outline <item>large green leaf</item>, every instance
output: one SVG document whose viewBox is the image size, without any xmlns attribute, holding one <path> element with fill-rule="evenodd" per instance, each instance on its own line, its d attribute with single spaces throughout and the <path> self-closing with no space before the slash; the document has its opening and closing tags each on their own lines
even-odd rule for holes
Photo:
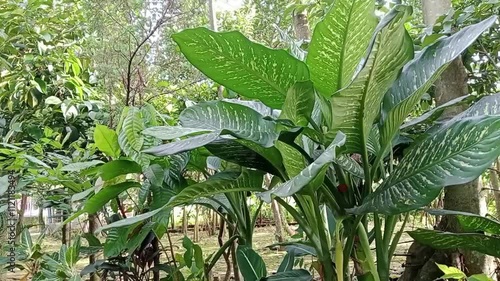
<svg viewBox="0 0 500 281">
<path fill-rule="evenodd" d="M 496 21 L 496 17 L 494 16 L 479 23 L 467 27 L 449 37 L 441 39 L 426 48 L 422 51 L 410 62 L 404 67 L 402 73 L 394 83 L 385 96 L 382 107 L 382 125 L 380 133 L 381 137 L 381 148 L 379 157 L 385 154 L 387 150 L 391 147 L 391 142 L 396 135 L 400 126 L 427 90 L 451 62 L 456 58 L 486 30 Z"/>
<path fill-rule="evenodd" d="M 322 95 L 329 97 L 336 91 L 348 85 L 352 80 L 358 66 L 363 57 L 364 57 L 377 21 L 374 13 L 375 7 L 374 1 L 370 0 L 337 0 L 323 20 L 316 25 L 308 51 L 307 59 L 306 61 L 311 73 L 311 79 L 316 87 Z"/>
<path fill-rule="evenodd" d="M 200 135 L 177 141 L 166 144 L 164 144 L 144 150 L 143 152 L 155 155 L 156 156 L 160 156 L 173 155 L 179 153 L 189 151 L 201 147 L 219 139 L 220 135 L 222 131 L 218 130 L 209 133 Z"/>
<path fill-rule="evenodd" d="M 334 131 L 342 131 L 346 136 L 346 153 L 362 153 L 366 144 L 375 119 L 379 114 L 382 100 L 385 94 L 398 75 L 400 70 L 413 56 L 413 41 L 406 31 L 404 25 L 405 21 L 411 14 L 411 7 L 398 5 L 384 18 L 378 26 L 370 54 L 362 70 L 349 87 L 331 96 L 331 102 L 333 117 L 330 129 Z"/>
<path fill-rule="evenodd" d="M 475 96 L 469 95 L 465 95 L 467 96 L 462 96 L 449 101 L 442 105 L 434 108 L 425 113 L 420 116 L 410 120 L 410 121 L 404 123 L 400 128 L 401 131 L 414 130 L 415 127 L 421 127 L 425 124 L 429 124 L 439 118 L 445 110 L 451 107 L 458 106 L 466 103 Z"/>
<path fill-rule="evenodd" d="M 245 281 L 258 281 L 262 279 L 260 278 L 266 277 L 267 273 L 266 266 L 263 260 L 258 253 L 255 252 L 251 247 L 239 245 L 237 249 L 236 254 L 236 258 L 238 266 L 243 277 Z"/>
<path fill-rule="evenodd" d="M 309 80 L 304 82 L 298 82 L 293 85 L 289 90 L 284 103 L 282 112 L 279 117 L 281 119 L 286 119 L 290 120 L 297 126 L 307 126 L 311 117 L 313 110 L 315 102 L 315 94 L 313 85 Z"/>
<path fill-rule="evenodd" d="M 360 214 L 371 212 L 377 212 L 385 214 L 397 214 L 412 210 L 429 204 L 441 191 L 442 187 L 470 182 L 479 176 L 500 154 L 500 116 L 483 116 L 481 117 L 471 117 L 459 121 L 416 144 L 408 153 L 390 176 L 372 193 L 366 198 L 361 206 L 353 209 L 353 213 Z"/>
<path fill-rule="evenodd" d="M 100 233 L 105 230 L 120 228 L 128 226 L 142 222 L 150 218 L 164 210 L 164 208 L 161 208 L 145 213 L 131 217 L 126 218 L 103 226 L 96 230 L 95 233 L 96 234 Z"/>
<path fill-rule="evenodd" d="M 118 136 L 115 131 L 110 129 L 106 126 L 97 124 L 94 133 L 94 140 L 99 150 L 103 152 L 107 155 L 114 158 L 119 158 L 121 150 L 118 141 Z"/>
<path fill-rule="evenodd" d="M 307 270 L 303 269 L 297 269 L 295 270 L 280 272 L 262 279 L 264 281 L 291 281 L 289 280 L 298 281 L 312 281 L 313 277 Z"/>
<path fill-rule="evenodd" d="M 217 130 L 227 130 L 236 137 L 253 141 L 265 147 L 271 147 L 278 136 L 275 123 L 264 119 L 263 116 L 254 110 L 245 106 L 238 104 L 218 101 L 201 103 L 186 109 L 182 112 L 179 118 L 180 123 L 184 127 Z"/>
<path fill-rule="evenodd" d="M 492 115 L 500 115 L 500 94 L 497 94 L 488 96 L 482 98 L 462 113 L 457 115 L 443 125 L 447 126 L 457 121 L 465 118 L 477 116 Z"/>
<path fill-rule="evenodd" d="M 500 222 L 494 219 L 487 218 L 477 214 L 456 211 L 439 209 L 434 209 L 432 210 L 425 210 L 429 213 L 433 215 L 441 215 L 439 216 L 450 215 L 455 216 L 459 222 L 462 228 L 461 230 L 465 232 L 484 232 L 496 235 L 500 235 Z"/>
<path fill-rule="evenodd" d="M 291 196 L 301 190 L 317 177 L 320 173 L 325 171 L 325 167 L 335 159 L 336 149 L 344 144 L 345 140 L 345 135 L 339 132 L 336 138 L 320 156 L 312 163 L 300 172 L 300 173 L 284 183 L 277 186 L 265 192 L 258 194 L 259 197 L 266 202 L 271 203 L 272 196 L 285 197 Z"/>
<path fill-rule="evenodd" d="M 93 214 L 100 210 L 106 203 L 115 198 L 124 191 L 134 187 L 140 187 L 140 184 L 136 182 L 125 182 L 110 186 L 108 186 L 103 188 L 86 201 L 84 206 L 83 211 L 88 213 Z"/>
<path fill-rule="evenodd" d="M 243 96 L 254 99 L 259 99 L 265 104 L 273 108 L 280 108 L 285 100 L 288 89 L 296 82 L 310 79 L 306 65 L 283 50 L 275 50 L 267 48 L 262 45 L 252 42 L 239 32 L 231 32 L 217 33 L 204 28 L 197 28 L 185 30 L 172 36 L 174 40 L 179 46 L 181 51 L 192 64 L 210 78 Z"/>
<path fill-rule="evenodd" d="M 61 168 L 61 171 L 76 172 L 78 172 L 100 164 L 104 163 L 103 161 L 99 160 L 90 160 L 92 161 L 83 162 L 79 162 L 73 163 L 66 165 Z"/>
<path fill-rule="evenodd" d="M 217 101 L 211 101 L 198 104 L 185 109 L 181 114 L 179 118 L 180 123 L 184 128 L 182 132 L 195 132 L 199 130 L 209 131 L 211 133 L 199 135 L 178 141 L 145 150 L 144 152 L 153 154 L 159 156 L 170 155 L 185 151 L 191 150 L 208 144 L 218 139 L 220 135 L 228 134 L 243 139 L 252 141 L 264 147 L 271 147 L 279 136 L 274 122 L 264 119 L 262 115 L 250 108 L 239 104 Z"/>
<path fill-rule="evenodd" d="M 458 248 L 463 249 L 474 250 L 491 256 L 500 257 L 500 242 L 500 238 L 493 236 L 487 236 L 483 234 L 469 233 L 453 233 L 422 229 L 407 232 L 411 237 L 420 243 L 436 249 L 454 249 Z"/>
<path fill-rule="evenodd" d="M 146 135 L 152 136 L 162 140 L 171 140 L 182 137 L 194 134 L 205 133 L 210 132 L 210 129 L 202 128 L 188 128 L 180 126 L 156 126 L 154 127 L 146 128 L 142 133 Z"/>
<path fill-rule="evenodd" d="M 276 147 L 265 148 L 253 142 L 245 140 L 238 140 L 220 139 L 205 146 L 210 152 L 224 160 L 234 163 L 244 167 L 258 169 L 278 176 L 284 173 L 285 169 L 283 166 L 283 160 L 280 153 Z"/>
<path fill-rule="evenodd" d="M 99 167 L 100 173 L 101 178 L 106 181 L 114 178 L 118 176 L 133 173 L 141 173 L 142 169 L 140 165 L 133 161 L 125 160 L 114 160 L 103 165 Z"/>
<path fill-rule="evenodd" d="M 244 191 L 262 191 L 263 174 L 257 171 L 245 169 L 241 172 L 224 171 L 216 174 L 205 181 L 191 185 L 185 188 L 177 195 L 171 199 L 167 206 L 173 207 L 190 203 L 198 198 L 207 197 L 222 193 Z"/>
</svg>

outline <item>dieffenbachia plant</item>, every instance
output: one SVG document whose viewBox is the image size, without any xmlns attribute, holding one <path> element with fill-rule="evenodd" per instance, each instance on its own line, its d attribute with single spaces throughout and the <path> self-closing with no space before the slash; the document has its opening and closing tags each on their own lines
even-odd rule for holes
<svg viewBox="0 0 500 281">
<path fill-rule="evenodd" d="M 255 102 L 214 101 L 199 103 L 181 112 L 178 127 L 158 127 L 146 129 L 143 133 L 164 140 L 164 144 L 143 151 L 158 156 L 171 155 L 186 151 L 203 149 L 224 160 L 247 168 L 272 174 L 276 186 L 256 194 L 265 201 L 277 200 L 298 222 L 306 237 L 299 245 L 312 247 L 319 263 L 318 271 L 323 280 L 347 280 L 349 259 L 356 263 L 358 280 L 389 280 L 389 264 L 402 231 L 393 236 L 398 215 L 428 205 L 446 186 L 468 182 L 480 175 L 500 153 L 500 117 L 498 113 L 498 95 L 476 104 L 476 108 L 432 129 L 425 137 L 413 143 L 400 162 L 393 161 L 393 148 L 398 142 L 401 127 L 422 97 L 444 69 L 498 19 L 493 17 L 459 31 L 415 53 L 412 41 L 405 27 L 412 8 L 401 5 L 396 6 L 380 20 L 375 15 L 375 3 L 371 0 L 338 0 L 315 28 L 305 62 L 298 60 L 283 50 L 270 49 L 247 39 L 238 32 L 214 32 L 204 28 L 188 29 L 172 36 L 181 51 L 192 64 L 210 78 L 242 96 Z M 199 190 L 183 189 L 184 195 L 193 202 L 196 198 L 242 190 L 223 184 L 210 184 Z M 366 214 L 373 214 L 375 225 L 370 231 L 366 222 Z M 167 206 L 188 202 L 181 198 L 173 197 Z M 369 245 L 375 239 L 377 257 L 372 257 Z M 285 197 L 293 197 L 296 206 L 288 204 Z M 262 186 L 246 187 L 245 191 L 260 189 Z M 262 110 L 262 103 L 268 106 L 271 110 Z M 265 113 L 278 111 L 279 115 Z"/>
</svg>

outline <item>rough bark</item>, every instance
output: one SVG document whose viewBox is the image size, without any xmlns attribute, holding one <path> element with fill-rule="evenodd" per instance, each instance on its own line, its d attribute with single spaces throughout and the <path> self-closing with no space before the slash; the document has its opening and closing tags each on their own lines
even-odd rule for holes
<svg viewBox="0 0 500 281">
<path fill-rule="evenodd" d="M 493 165 L 491 170 L 490 171 L 490 180 L 493 194 L 494 194 L 496 210 L 496 217 L 499 218 L 500 216 L 500 184 L 499 180 L 500 174 L 500 160 L 496 159 L 496 165 Z"/>
<path fill-rule="evenodd" d="M 282 222 L 279 205 L 278 204 L 275 200 L 272 200 L 271 205 L 273 216 L 275 224 L 276 230 L 275 236 L 276 236 L 278 242 L 280 243 L 284 242 L 284 238 L 283 231 Z"/>
<path fill-rule="evenodd" d="M 494 272 L 494 266 L 492 258 L 476 252 L 458 249 L 447 251 L 437 251 L 415 242 L 409 249 L 404 272 L 400 280 L 405 281 L 421 281 L 434 280 L 442 275 L 435 263 L 451 265 L 459 268 L 468 274 L 485 273 L 489 275 Z M 444 196 L 444 209 L 468 212 L 485 215 L 487 210 L 486 199 L 479 179 L 465 184 L 447 187 Z M 435 83 L 435 98 L 437 107 L 453 99 L 467 94 L 467 73 L 460 57 L 451 63 Z M 424 20 L 428 26 L 432 26 L 440 15 L 449 11 L 451 7 L 451 0 L 422 0 Z M 461 232 L 458 222 L 452 217 L 444 216 L 436 227 L 439 231 Z M 453 108 L 444 112 L 443 119 L 451 118 L 465 108 Z"/>
<path fill-rule="evenodd" d="M 183 210 L 183 215 L 182 224 L 183 234 L 186 235 L 187 235 L 188 229 L 188 219 L 186 207 L 184 205 Z"/>
<path fill-rule="evenodd" d="M 194 230 L 193 241 L 197 243 L 198 241 L 199 243 L 199 207 L 197 204 L 195 207 L 195 215 Z"/>
<path fill-rule="evenodd" d="M 88 233 L 93 235 L 93 234 L 97 228 L 97 216 L 94 214 L 89 214 L 88 221 Z M 91 272 L 89 281 L 98 281 L 99 279 L 98 275 L 96 273 L 92 273 Z M 94 264 L 96 261 L 96 256 L 95 254 L 91 254 L 90 256 L 89 254 L 89 264 Z"/>
</svg>

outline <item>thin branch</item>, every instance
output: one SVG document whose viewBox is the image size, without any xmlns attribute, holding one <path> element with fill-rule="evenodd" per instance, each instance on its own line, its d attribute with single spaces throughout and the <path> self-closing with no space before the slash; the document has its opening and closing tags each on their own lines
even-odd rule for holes
<svg viewBox="0 0 500 281">
<path fill-rule="evenodd" d="M 207 79 L 202 79 L 198 80 L 185 85 L 181 87 L 174 90 L 163 93 L 157 94 L 152 96 L 146 100 L 146 102 L 150 102 L 151 100 L 160 96 L 165 95 L 171 94 L 186 88 L 195 84 L 203 81 Z"/>
</svg>

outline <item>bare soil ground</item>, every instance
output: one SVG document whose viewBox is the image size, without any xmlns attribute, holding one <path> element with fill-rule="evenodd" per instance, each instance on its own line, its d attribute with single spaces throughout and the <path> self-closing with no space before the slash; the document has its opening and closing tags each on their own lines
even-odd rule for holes
<svg viewBox="0 0 500 281">
<path fill-rule="evenodd" d="M 269 249 L 267 246 L 271 245 L 277 242 L 275 236 L 275 230 L 273 226 L 256 228 L 254 236 L 254 248 L 263 258 L 267 266 L 269 272 L 274 272 L 278 267 L 282 259 L 286 252 L 282 251 Z M 404 233 L 397 248 L 395 256 L 391 264 L 391 276 L 399 276 L 403 270 L 403 265 L 406 258 L 405 255 L 412 241 L 408 235 Z M 200 232 L 200 241 L 197 242 L 202 249 L 205 257 L 215 252 L 219 247 L 216 236 L 210 236 L 205 232 Z M 43 252 L 55 252 L 59 250 L 60 245 L 60 241 L 53 238 L 46 238 L 42 247 Z M 26 273 L 18 271 L 14 273 L 7 272 L 0 272 L 0 281 L 13 281 L 22 280 Z M 172 233 L 171 237 L 175 253 L 183 253 L 182 242 L 183 235 L 180 233 Z M 226 268 L 225 262 L 222 258 L 216 265 L 214 271 L 214 275 L 224 276 Z M 410 230 L 414 229 L 418 226 L 422 226 L 421 221 L 410 218 L 405 230 Z M 88 263 L 88 259 L 82 259 L 77 264 L 78 268 L 84 268 Z M 167 237 L 160 241 L 166 248 L 169 245 Z M 306 259 L 304 262 L 306 270 L 311 261 Z M 188 233 L 191 239 L 194 233 Z M 372 244 L 372 250 L 374 250 L 374 245 Z M 164 254 L 161 258 L 165 259 Z M 399 224 L 396 229 L 400 228 Z"/>
</svg>

